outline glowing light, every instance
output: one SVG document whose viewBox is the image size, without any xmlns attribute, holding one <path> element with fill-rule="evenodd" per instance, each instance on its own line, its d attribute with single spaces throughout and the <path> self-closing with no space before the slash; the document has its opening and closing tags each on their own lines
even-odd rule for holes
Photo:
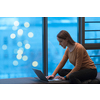
<svg viewBox="0 0 100 100">
<path fill-rule="evenodd" d="M 25 22 L 24 25 L 27 29 L 30 25 L 28 22 Z"/>
<path fill-rule="evenodd" d="M 20 49 L 17 51 L 18 55 L 19 55 L 23 54 L 23 50 Z"/>
<path fill-rule="evenodd" d="M 19 54 L 15 57 L 20 60 L 22 57 L 22 56 L 23 55 Z"/>
<path fill-rule="evenodd" d="M 15 21 L 14 24 L 15 26 L 19 26 L 19 22 L 17 21 Z"/>
<path fill-rule="evenodd" d="M 23 30 L 21 29 L 18 30 L 18 35 L 21 36 L 23 35 Z"/>
<path fill-rule="evenodd" d="M 17 66 L 18 65 L 18 61 L 14 60 L 13 63 L 14 66 Z"/>
<path fill-rule="evenodd" d="M 13 39 L 17 36 L 13 33 L 10 35 L 11 39 Z"/>
<path fill-rule="evenodd" d="M 13 30 L 17 30 L 17 26 L 13 26 L 12 29 Z"/>
<path fill-rule="evenodd" d="M 28 35 L 31 39 L 34 35 L 32 32 L 29 32 Z"/>
<path fill-rule="evenodd" d="M 28 49 L 30 48 L 30 44 L 25 44 L 25 48 Z"/>
<path fill-rule="evenodd" d="M 22 57 L 23 61 L 27 61 L 28 59 L 28 57 L 26 56 L 24 56 Z"/>
<path fill-rule="evenodd" d="M 38 66 L 38 62 L 36 61 L 35 60 L 32 64 L 32 66 L 37 67 Z"/>
<path fill-rule="evenodd" d="M 8 49 L 7 48 L 7 45 L 3 45 L 2 48 L 4 50 Z"/>
<path fill-rule="evenodd" d="M 22 42 L 18 42 L 17 44 L 20 48 L 22 46 Z"/>
</svg>

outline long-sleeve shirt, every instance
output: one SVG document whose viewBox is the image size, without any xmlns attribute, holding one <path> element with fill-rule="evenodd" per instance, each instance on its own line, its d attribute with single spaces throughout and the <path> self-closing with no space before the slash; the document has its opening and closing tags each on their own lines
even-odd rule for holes
<svg viewBox="0 0 100 100">
<path fill-rule="evenodd" d="M 67 49 L 66 48 L 65 53 L 61 61 L 58 65 L 54 72 L 53 73 L 54 77 L 56 75 L 61 68 L 63 68 L 63 67 L 69 58 L 70 64 L 71 62 L 74 66 L 74 68 L 65 76 L 68 78 L 70 74 L 76 71 L 83 69 L 96 69 L 96 68 L 93 61 L 91 59 L 88 54 L 86 50 L 81 44 L 77 43 L 76 44 L 76 45 L 73 51 L 71 52 L 70 53 L 68 46 Z"/>
</svg>

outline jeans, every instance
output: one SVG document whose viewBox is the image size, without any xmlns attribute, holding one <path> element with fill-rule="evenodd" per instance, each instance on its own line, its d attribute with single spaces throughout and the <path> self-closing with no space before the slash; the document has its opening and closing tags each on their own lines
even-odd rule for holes
<svg viewBox="0 0 100 100">
<path fill-rule="evenodd" d="M 95 79 L 97 75 L 97 70 L 95 69 L 84 69 L 77 71 L 70 74 L 68 79 L 70 82 L 70 83 L 74 84 L 78 84 L 83 83 L 81 82 L 87 80 L 91 79 Z M 64 76 L 68 74 L 71 70 L 72 69 L 62 69 L 57 73 L 61 76 Z"/>
</svg>

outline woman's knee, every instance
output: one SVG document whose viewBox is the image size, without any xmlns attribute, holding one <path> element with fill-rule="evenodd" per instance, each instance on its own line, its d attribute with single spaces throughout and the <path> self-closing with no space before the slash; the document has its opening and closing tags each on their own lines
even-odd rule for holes
<svg viewBox="0 0 100 100">
<path fill-rule="evenodd" d="M 62 69 L 58 71 L 58 73 L 61 77 L 62 76 Z"/>
<path fill-rule="evenodd" d="M 72 69 L 62 69 L 58 71 L 58 73 L 60 76 L 64 76 L 68 74 L 71 70 Z"/>
<path fill-rule="evenodd" d="M 69 76 L 69 79 L 74 79 L 75 77 L 72 72 Z"/>
</svg>

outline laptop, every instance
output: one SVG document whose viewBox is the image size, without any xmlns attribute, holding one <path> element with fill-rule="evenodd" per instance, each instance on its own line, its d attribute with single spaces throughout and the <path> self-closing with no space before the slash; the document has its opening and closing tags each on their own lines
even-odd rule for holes
<svg viewBox="0 0 100 100">
<path fill-rule="evenodd" d="M 59 79 L 47 79 L 43 73 L 39 70 L 35 69 L 32 68 L 35 73 L 39 78 L 41 81 L 48 82 L 60 82 L 65 80 Z"/>
</svg>

